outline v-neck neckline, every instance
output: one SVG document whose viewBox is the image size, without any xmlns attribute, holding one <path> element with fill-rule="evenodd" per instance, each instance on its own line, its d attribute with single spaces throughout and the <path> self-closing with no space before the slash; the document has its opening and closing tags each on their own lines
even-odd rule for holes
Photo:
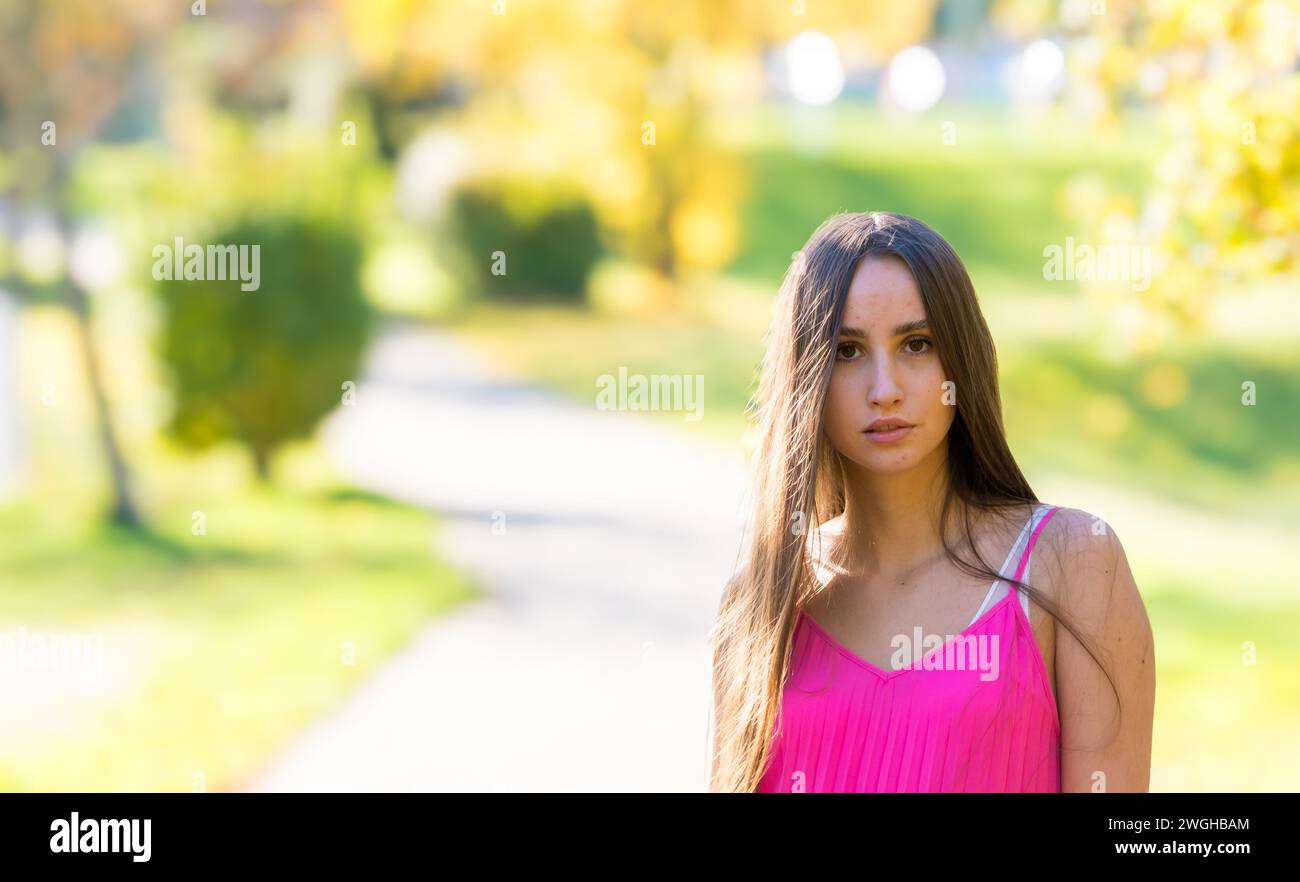
<svg viewBox="0 0 1300 882">
<path fill-rule="evenodd" d="M 861 657 L 838 641 L 805 610 L 800 611 L 801 617 L 813 627 L 823 638 L 826 642 L 850 660 L 887 681 L 903 674 L 918 670 L 925 670 L 923 664 L 930 656 L 943 651 L 951 644 L 963 638 L 990 618 L 994 612 L 1010 601 L 1019 602 L 1018 591 L 1008 590 L 1007 594 L 992 605 L 960 632 L 915 660 L 905 667 L 890 671 L 883 669 Z"/>
</svg>

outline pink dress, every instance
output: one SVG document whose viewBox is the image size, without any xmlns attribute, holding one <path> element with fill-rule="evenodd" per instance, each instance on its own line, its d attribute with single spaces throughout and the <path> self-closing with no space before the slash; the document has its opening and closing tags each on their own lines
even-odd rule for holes
<svg viewBox="0 0 1300 882">
<path fill-rule="evenodd" d="M 1001 580 L 995 581 L 971 624 L 960 634 L 932 648 L 909 666 L 886 672 L 842 646 L 803 611 L 796 624 L 790 669 L 774 731 L 773 757 L 757 792 L 1060 792 L 1060 728 L 1058 712 L 1044 662 L 1030 626 L 1027 595 Z M 1058 507 L 1038 505 L 998 573 L 1004 574 L 1019 550 L 1015 578 L 1028 581 L 1027 570 L 1035 541 Z M 992 601 L 999 586 L 1006 594 Z"/>
</svg>

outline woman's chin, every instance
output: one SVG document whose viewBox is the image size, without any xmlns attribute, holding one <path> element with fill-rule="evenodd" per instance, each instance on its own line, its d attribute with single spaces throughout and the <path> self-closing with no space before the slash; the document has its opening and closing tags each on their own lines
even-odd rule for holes
<svg viewBox="0 0 1300 882">
<path fill-rule="evenodd" d="M 867 454 L 859 454 L 851 458 L 864 471 L 874 474 L 887 475 L 904 473 L 913 469 L 919 464 L 920 458 L 903 451 L 884 454 L 878 450 Z"/>
</svg>

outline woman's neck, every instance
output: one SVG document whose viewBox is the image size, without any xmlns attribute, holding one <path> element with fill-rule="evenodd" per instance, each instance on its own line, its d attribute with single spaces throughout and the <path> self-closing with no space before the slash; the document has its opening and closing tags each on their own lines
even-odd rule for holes
<svg viewBox="0 0 1300 882">
<path fill-rule="evenodd" d="M 946 451 L 941 447 L 934 455 L 906 472 L 886 474 L 868 472 L 846 462 L 846 507 L 836 557 L 839 563 L 855 574 L 890 576 L 912 572 L 946 554 L 941 540 L 940 517 L 948 482 Z"/>
</svg>

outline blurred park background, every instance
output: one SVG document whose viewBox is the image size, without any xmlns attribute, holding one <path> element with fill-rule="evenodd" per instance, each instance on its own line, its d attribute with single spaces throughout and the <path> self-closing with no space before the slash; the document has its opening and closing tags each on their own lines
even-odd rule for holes
<svg viewBox="0 0 1300 882">
<path fill-rule="evenodd" d="M 0 787 L 9 790 L 445 789 L 704 789 L 708 625 L 737 548 L 739 466 L 753 444 L 744 419 L 777 287 L 793 253 L 831 212 L 886 210 L 918 215 L 949 239 L 968 265 L 998 345 L 1008 438 L 1040 498 L 1101 515 L 1123 540 L 1158 637 L 1152 790 L 1300 790 L 1300 600 L 1292 567 L 1300 538 L 1300 301 L 1300 4 L 1293 0 L 806 0 L 633 3 L 629 0 L 199 2 L 0 2 L 0 662 Z M 620 372 L 704 378 L 704 417 L 684 420 L 682 410 L 597 412 L 597 379 Z M 238 280 L 157 280 L 155 248 L 183 243 L 260 243 L 260 288 L 241 292 Z M 1149 278 L 1045 273 L 1049 248 L 1116 245 L 1153 256 Z M 585 729 L 611 756 L 556 752 L 584 720 L 565 698 L 608 716 L 608 728 Z"/>
</svg>

